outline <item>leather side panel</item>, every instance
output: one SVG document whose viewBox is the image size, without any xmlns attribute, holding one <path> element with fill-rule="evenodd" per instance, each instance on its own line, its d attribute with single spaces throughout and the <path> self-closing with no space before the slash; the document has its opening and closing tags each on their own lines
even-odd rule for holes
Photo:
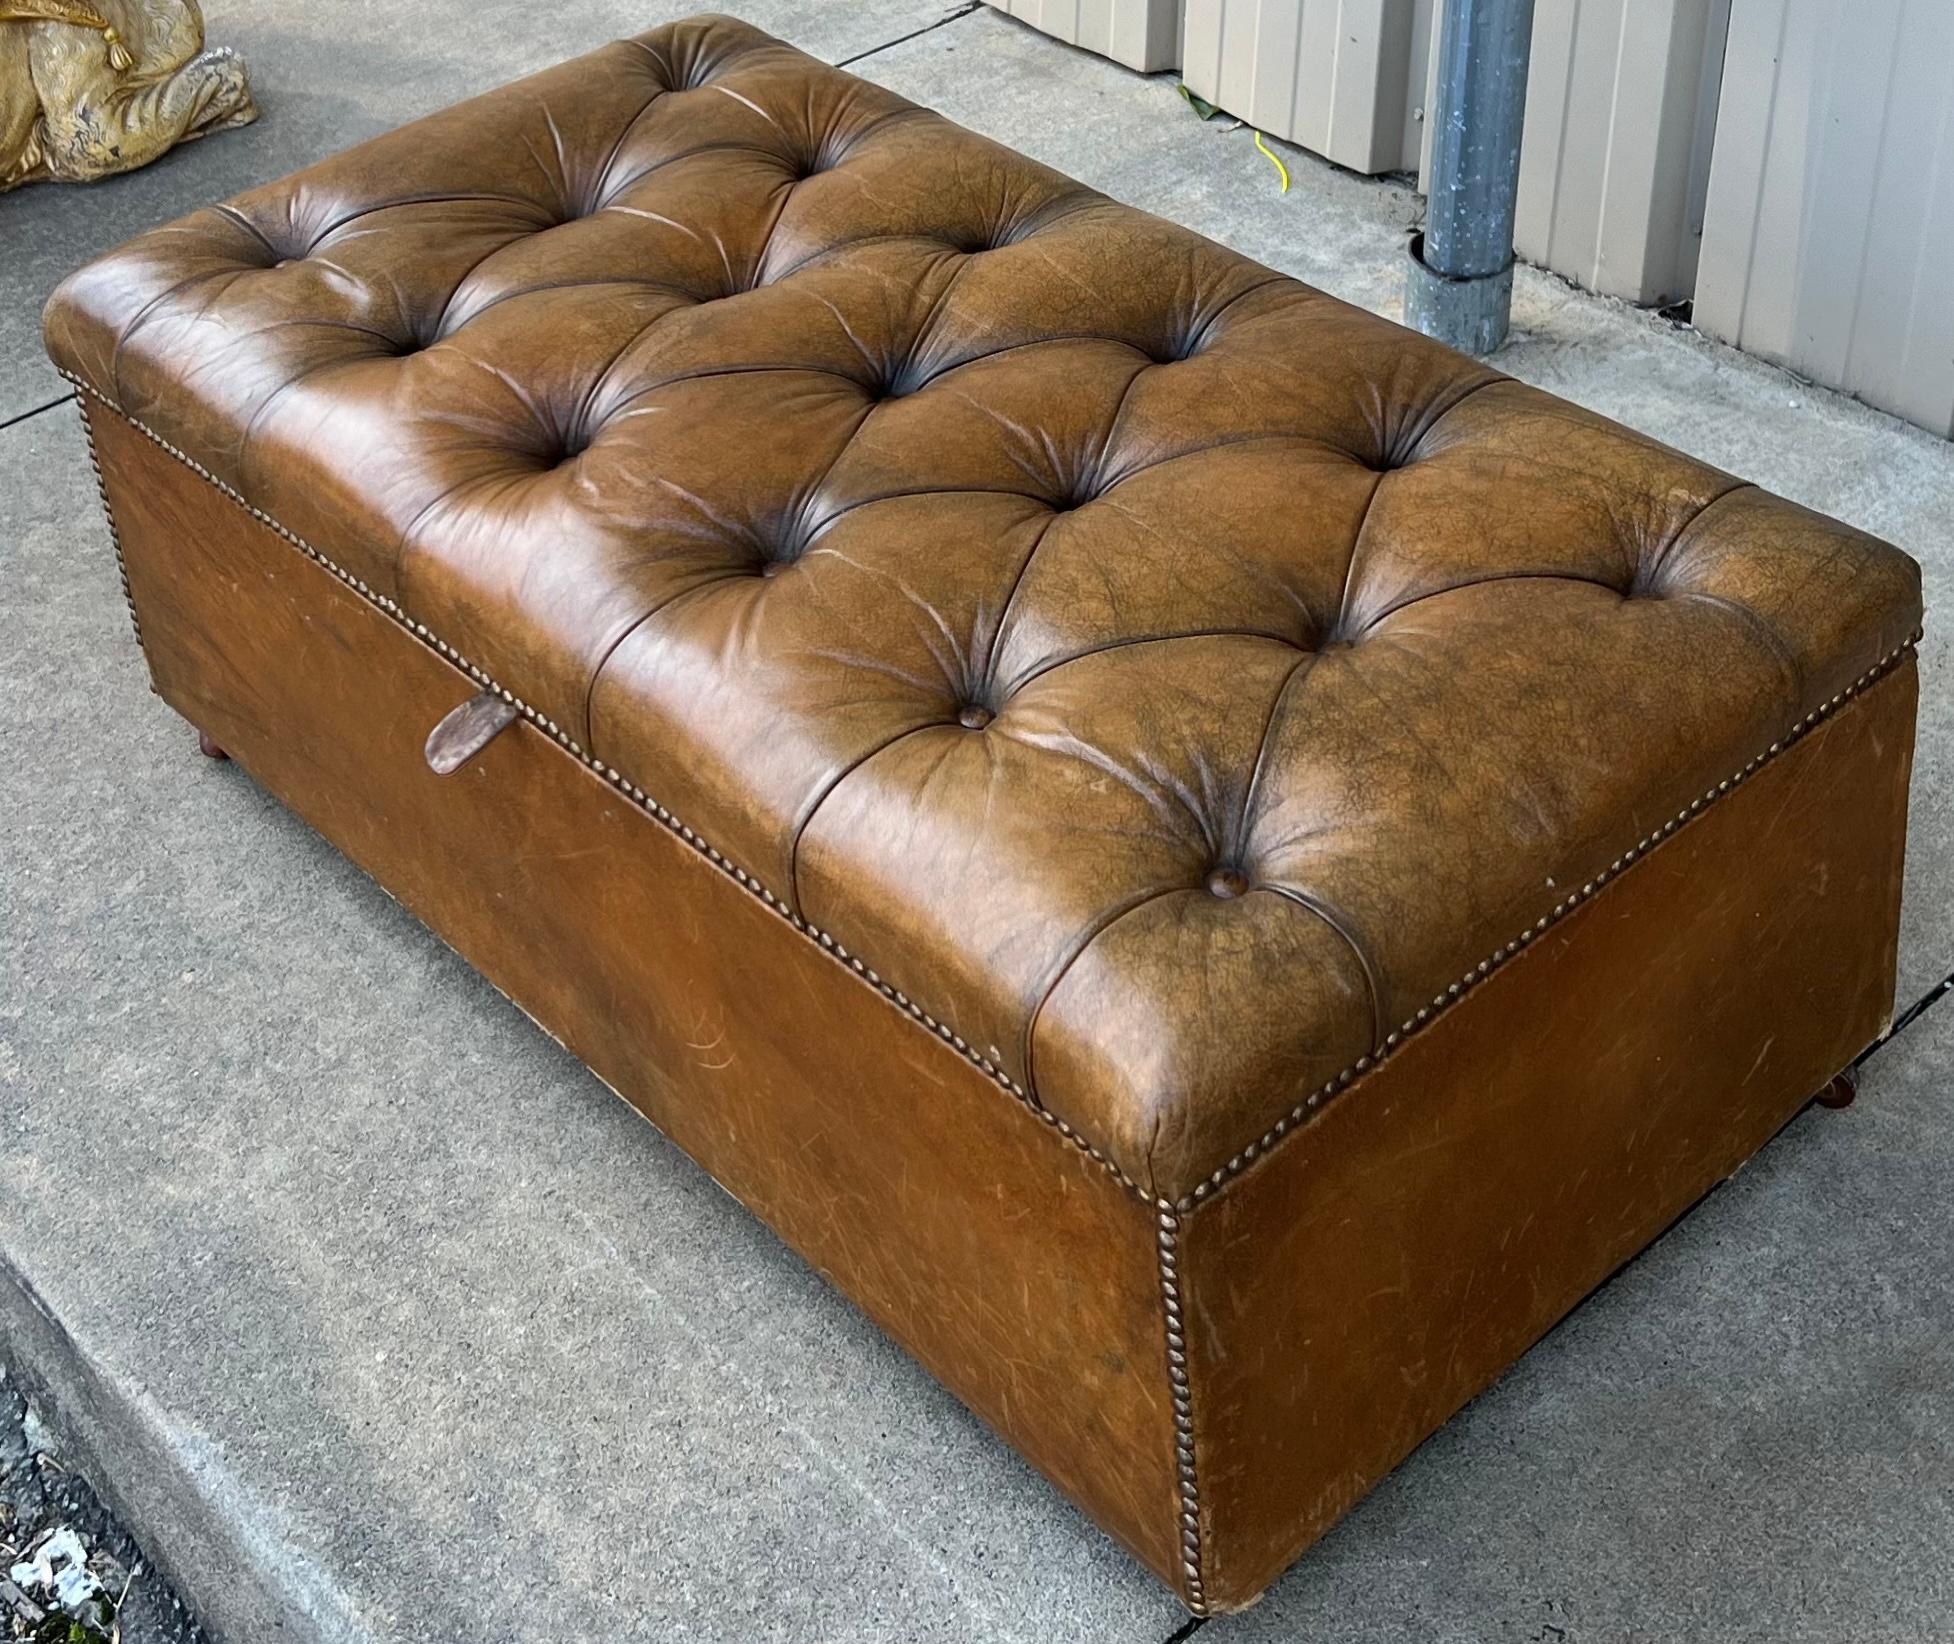
<svg viewBox="0 0 1954 1644">
<path fill-rule="evenodd" d="M 1244 1606 L 1397 1463 L 1591 1291 L 1757 1149 L 1890 1022 L 1917 674 L 1911 657 L 1655 849 L 1186 1218 L 1182 1238 L 1208 1598 L 1217 1610 Z"/>
<path fill-rule="evenodd" d="M 455 668 L 111 412 L 97 407 L 93 425 L 153 678 L 162 696 L 375 878 L 694 1157 L 1115 1536 L 1171 1583 L 1178 1575 L 1174 1457 L 1153 1212 L 1105 1170 L 662 825 L 523 720 L 452 776 L 435 777 L 421 754 L 428 729 L 477 688 Z"/>
</svg>

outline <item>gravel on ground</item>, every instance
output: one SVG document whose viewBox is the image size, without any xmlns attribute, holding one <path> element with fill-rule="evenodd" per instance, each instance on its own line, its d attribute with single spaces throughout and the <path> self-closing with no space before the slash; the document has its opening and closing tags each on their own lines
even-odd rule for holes
<svg viewBox="0 0 1954 1644">
<path fill-rule="evenodd" d="M 53 1438 L 4 1362 L 0 1362 L 0 1640 L 49 1644 L 205 1644 L 205 1635 L 82 1476 L 68 1467 Z"/>
</svg>

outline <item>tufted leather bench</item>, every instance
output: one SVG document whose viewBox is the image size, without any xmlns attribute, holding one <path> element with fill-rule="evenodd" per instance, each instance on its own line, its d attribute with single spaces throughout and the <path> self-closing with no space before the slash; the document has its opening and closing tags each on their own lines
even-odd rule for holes
<svg viewBox="0 0 1954 1644">
<path fill-rule="evenodd" d="M 610 47 L 141 237 L 71 277 L 47 308 L 49 349 L 79 390 L 154 686 L 639 1106 L 1200 1611 L 1244 1605 L 1382 1474 L 1848 1065 L 1889 1017 L 1921 604 L 1905 556 L 1086 188 L 731 20 L 698 19 Z"/>
</svg>

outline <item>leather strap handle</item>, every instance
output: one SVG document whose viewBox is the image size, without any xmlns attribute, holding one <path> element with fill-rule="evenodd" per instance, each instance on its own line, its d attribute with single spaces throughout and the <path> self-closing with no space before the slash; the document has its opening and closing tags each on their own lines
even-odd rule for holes
<svg viewBox="0 0 1954 1644">
<path fill-rule="evenodd" d="M 450 775 L 471 759 L 518 717 L 518 710 L 497 691 L 485 690 L 461 704 L 437 723 L 426 740 L 425 756 L 430 767 L 437 775 Z"/>
</svg>

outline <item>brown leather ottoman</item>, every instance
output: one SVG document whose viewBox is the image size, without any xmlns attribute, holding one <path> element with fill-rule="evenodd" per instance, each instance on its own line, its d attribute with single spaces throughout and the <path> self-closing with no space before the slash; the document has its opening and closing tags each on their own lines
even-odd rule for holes
<svg viewBox="0 0 1954 1644">
<path fill-rule="evenodd" d="M 790 1241 L 1198 1611 L 1243 1606 L 1381 1475 L 1847 1066 L 1889 1018 L 1914 704 L 1918 571 L 1905 556 L 1091 191 L 731 20 L 671 26 L 502 90 L 143 237 L 70 278 L 48 307 L 48 346 L 80 391 L 155 689 L 420 915 Z"/>
</svg>

